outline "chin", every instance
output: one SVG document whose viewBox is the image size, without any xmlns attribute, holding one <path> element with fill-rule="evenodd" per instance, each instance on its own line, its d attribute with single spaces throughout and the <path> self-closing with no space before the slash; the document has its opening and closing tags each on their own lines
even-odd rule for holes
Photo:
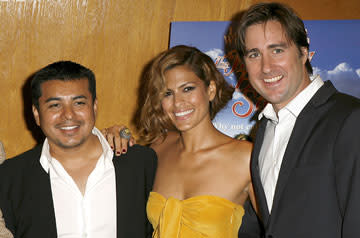
<svg viewBox="0 0 360 238">
<path fill-rule="evenodd" d="M 58 146 L 65 149 L 70 149 L 75 148 L 80 146 L 85 142 L 83 141 L 69 141 L 71 142 L 67 141 L 69 142 L 60 142 L 59 141 Z"/>
<path fill-rule="evenodd" d="M 185 132 L 193 128 L 193 126 L 189 126 L 191 125 L 187 126 L 176 127 L 179 132 Z"/>
</svg>

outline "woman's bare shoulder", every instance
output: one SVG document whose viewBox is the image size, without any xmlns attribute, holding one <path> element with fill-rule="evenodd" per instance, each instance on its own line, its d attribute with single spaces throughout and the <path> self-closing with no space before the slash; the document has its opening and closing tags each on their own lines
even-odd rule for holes
<svg viewBox="0 0 360 238">
<path fill-rule="evenodd" d="M 169 149 L 178 139 L 180 136 L 180 134 L 178 132 L 174 131 L 168 131 L 166 137 L 160 137 L 153 143 L 149 146 L 153 149 L 158 153 L 165 149 Z"/>
<path fill-rule="evenodd" d="M 231 138 L 230 142 L 227 146 L 226 151 L 229 157 L 238 162 L 240 161 L 245 164 L 248 165 L 250 164 L 250 160 L 252 151 L 253 145 L 252 143 L 246 140 L 239 140 L 232 138 Z"/>
<path fill-rule="evenodd" d="M 233 144 L 234 150 L 237 150 L 235 151 L 244 153 L 248 154 L 251 154 L 252 149 L 253 145 L 250 141 L 245 140 L 241 140 L 233 139 Z"/>
<path fill-rule="evenodd" d="M 246 140 L 241 140 L 230 137 L 225 135 L 228 139 L 228 143 L 226 143 L 226 145 L 227 149 L 231 152 L 238 153 L 244 154 L 242 153 L 249 154 L 249 153 L 251 154 L 253 144 L 250 141 Z"/>
</svg>

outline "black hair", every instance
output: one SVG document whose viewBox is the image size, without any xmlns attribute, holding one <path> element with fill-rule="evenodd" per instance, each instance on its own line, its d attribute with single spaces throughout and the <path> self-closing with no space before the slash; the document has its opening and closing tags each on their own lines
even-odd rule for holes
<svg viewBox="0 0 360 238">
<path fill-rule="evenodd" d="M 41 89 L 41 85 L 45 82 L 51 80 L 59 80 L 66 81 L 84 79 L 88 79 L 89 88 L 90 94 L 91 92 L 93 103 L 96 98 L 96 82 L 94 73 L 89 69 L 77 63 L 70 61 L 59 61 L 48 65 L 35 73 L 31 82 L 32 104 L 39 110 L 39 99 L 42 94 Z"/>
</svg>

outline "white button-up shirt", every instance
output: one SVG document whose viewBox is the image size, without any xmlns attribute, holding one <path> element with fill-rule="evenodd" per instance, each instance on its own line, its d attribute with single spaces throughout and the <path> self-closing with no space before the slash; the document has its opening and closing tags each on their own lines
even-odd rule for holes
<svg viewBox="0 0 360 238">
<path fill-rule="evenodd" d="M 66 171 L 59 161 L 58 161 L 50 155 L 47 138 L 43 145 L 40 161 L 43 168 L 50 176 L 51 187 L 55 213 L 57 233 L 59 238 L 116 238 L 117 231 L 116 220 L 116 186 L 114 165 L 112 161 L 113 157 L 113 152 L 106 140 L 98 129 L 94 128 L 92 133 L 97 135 L 102 146 L 103 152 L 98 161 L 94 169 L 89 176 L 87 181 L 84 196 L 80 191 L 72 178 Z"/>
<path fill-rule="evenodd" d="M 266 126 L 263 143 L 259 155 L 259 163 L 260 175 L 266 198 L 269 212 L 271 212 L 276 185 L 284 154 L 297 118 L 300 113 L 320 87 L 324 84 L 320 77 L 318 76 L 302 91 L 291 101 L 276 114 L 270 102 L 259 115 L 259 120 L 264 116 L 269 120 Z"/>
</svg>

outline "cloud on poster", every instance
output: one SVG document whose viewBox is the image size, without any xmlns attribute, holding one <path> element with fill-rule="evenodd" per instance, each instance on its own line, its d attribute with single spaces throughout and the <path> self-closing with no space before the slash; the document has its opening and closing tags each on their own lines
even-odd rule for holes
<svg viewBox="0 0 360 238">
<path fill-rule="evenodd" d="M 330 70 L 323 70 L 317 67 L 313 67 L 314 75 L 320 75 L 324 81 L 329 80 L 331 80 L 334 84 L 337 89 L 342 92 L 348 93 L 357 97 L 360 97 L 360 69 L 356 69 L 354 70 L 348 63 L 345 62 L 338 64 L 334 69 Z"/>
<path fill-rule="evenodd" d="M 356 72 L 360 79 L 360 69 L 357 69 Z"/>
<path fill-rule="evenodd" d="M 224 54 L 224 53 L 221 49 L 215 48 L 214 48 L 210 50 L 205 52 L 205 54 L 206 54 L 212 58 L 214 60 L 219 56 L 223 56 Z"/>
<path fill-rule="evenodd" d="M 236 90 L 235 90 L 232 96 L 233 101 L 234 100 L 237 100 L 243 97 L 242 93 Z"/>
</svg>

